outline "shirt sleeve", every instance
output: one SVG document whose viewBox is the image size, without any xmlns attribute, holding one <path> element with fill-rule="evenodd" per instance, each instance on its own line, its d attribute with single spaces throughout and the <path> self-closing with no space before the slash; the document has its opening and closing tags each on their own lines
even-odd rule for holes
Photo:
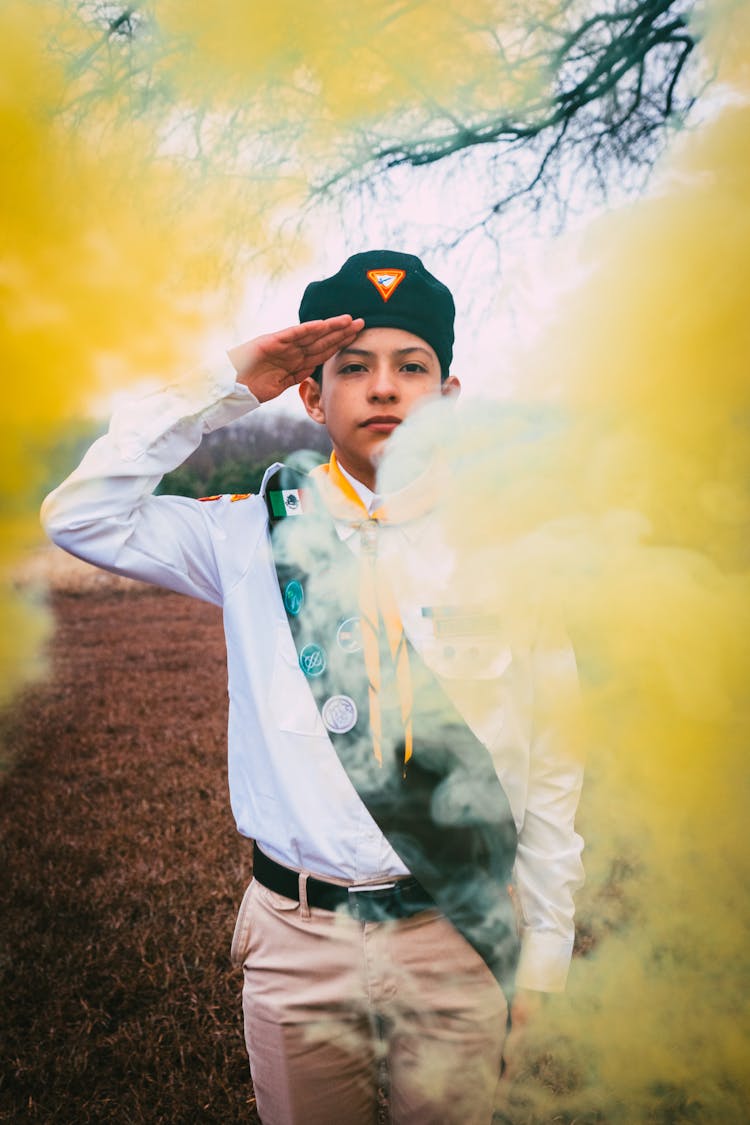
<svg viewBox="0 0 750 1125">
<path fill-rule="evenodd" d="M 79 558 L 120 575 L 140 579 L 220 605 L 222 594 L 206 503 L 184 497 L 151 495 L 164 474 L 179 466 L 199 445 L 204 435 L 244 415 L 260 404 L 246 386 L 236 383 L 236 373 L 227 355 L 221 361 L 181 382 L 126 404 L 114 414 L 108 432 L 93 444 L 76 470 L 44 500 L 41 512 L 43 528 L 56 544 Z"/>
<path fill-rule="evenodd" d="M 574 747 L 562 744 L 575 730 L 579 690 L 575 657 L 571 646 L 560 648 L 539 648 L 532 657 L 536 721 L 531 740 L 529 779 L 525 814 L 519 835 L 515 872 L 515 881 L 520 915 L 521 953 L 516 979 L 517 987 L 559 993 L 565 986 L 574 943 L 574 892 L 583 884 L 582 839 L 575 830 L 575 816 L 582 786 L 583 764 Z M 569 715 L 570 723 L 559 720 Z"/>
</svg>

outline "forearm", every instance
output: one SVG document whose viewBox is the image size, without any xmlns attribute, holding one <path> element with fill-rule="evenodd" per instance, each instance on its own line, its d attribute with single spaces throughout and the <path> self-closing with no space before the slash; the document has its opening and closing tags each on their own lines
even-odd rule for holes
<svg viewBox="0 0 750 1125">
<path fill-rule="evenodd" d="M 216 584 L 207 545 L 202 506 L 182 498 L 155 497 L 151 495 L 163 475 L 183 462 L 196 449 L 204 435 L 257 407 L 257 399 L 244 387 L 236 386 L 234 369 L 226 356 L 214 367 L 122 407 L 115 414 L 107 434 L 94 443 L 77 469 L 45 499 L 41 515 L 44 528 L 54 541 L 69 552 L 106 569 L 161 584 L 216 601 Z"/>
<path fill-rule="evenodd" d="M 125 516 L 142 498 L 151 494 L 163 475 L 181 464 L 197 447 L 205 434 L 241 416 L 258 405 L 250 391 L 234 383 L 234 369 L 225 356 L 216 366 L 181 383 L 168 386 L 139 400 L 131 401 L 115 413 L 107 433 L 91 447 L 78 467 L 43 502 L 41 515 L 44 528 L 54 540 L 94 519 Z"/>
</svg>

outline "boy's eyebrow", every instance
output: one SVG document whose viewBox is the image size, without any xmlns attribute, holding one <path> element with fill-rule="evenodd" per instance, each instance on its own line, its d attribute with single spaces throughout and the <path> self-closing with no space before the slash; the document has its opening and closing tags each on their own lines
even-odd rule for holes
<svg viewBox="0 0 750 1125">
<path fill-rule="evenodd" d="M 341 349 L 337 354 L 340 355 L 353 354 L 367 357 L 371 357 L 375 354 L 365 349 L 350 346 Z"/>
<path fill-rule="evenodd" d="M 374 357 L 375 353 L 366 349 L 349 346 L 340 350 L 337 354 L 341 356 L 352 354 L 370 358 Z M 430 356 L 431 352 L 426 348 L 419 345 L 415 345 L 402 348 L 394 349 L 390 355 L 399 356 L 404 355 L 416 351 L 418 351 Z"/>
</svg>

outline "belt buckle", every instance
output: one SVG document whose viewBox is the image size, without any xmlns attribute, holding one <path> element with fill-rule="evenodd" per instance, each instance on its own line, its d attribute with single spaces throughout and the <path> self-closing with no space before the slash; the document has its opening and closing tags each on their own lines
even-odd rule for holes
<svg viewBox="0 0 750 1125">
<path fill-rule="evenodd" d="M 394 910 L 395 903 L 394 896 L 399 896 L 399 882 L 390 881 L 384 883 L 365 886 L 347 888 L 350 892 L 348 902 L 349 911 L 359 922 L 383 922 L 400 916 L 400 912 Z"/>
<path fill-rule="evenodd" d="M 349 894 L 360 894 L 364 892 L 387 890 L 394 888 L 396 885 L 396 881 L 394 881 L 377 884 L 349 886 L 347 889 Z"/>
</svg>

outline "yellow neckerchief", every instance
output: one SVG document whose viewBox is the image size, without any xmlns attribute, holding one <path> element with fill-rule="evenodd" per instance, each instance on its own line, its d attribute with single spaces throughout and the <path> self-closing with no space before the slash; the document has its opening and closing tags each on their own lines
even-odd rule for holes
<svg viewBox="0 0 750 1125">
<path fill-rule="evenodd" d="M 385 505 L 370 514 L 357 492 L 344 475 L 333 452 L 329 462 L 312 470 L 311 474 L 331 515 L 358 528 L 360 537 L 359 603 L 363 650 L 368 681 L 369 713 L 374 755 L 382 765 L 382 720 L 380 698 L 382 683 L 380 656 L 380 628 L 383 623 L 390 653 L 394 665 L 404 734 L 404 766 L 410 760 L 413 750 L 413 733 L 412 720 L 413 698 L 411 674 L 405 635 L 398 607 L 386 573 L 377 552 L 378 529 L 380 524 L 389 521 Z"/>
</svg>

